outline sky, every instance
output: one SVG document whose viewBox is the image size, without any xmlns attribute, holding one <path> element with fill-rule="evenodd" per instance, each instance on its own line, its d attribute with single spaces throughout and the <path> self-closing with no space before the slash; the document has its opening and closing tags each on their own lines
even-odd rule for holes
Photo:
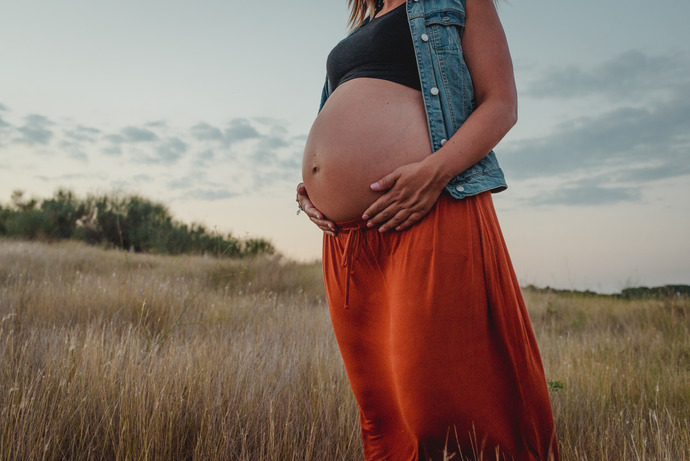
<svg viewBox="0 0 690 461">
<path fill-rule="evenodd" d="M 208 229 L 241 237 L 261 237 L 270 240 L 285 257 L 305 261 L 320 259 L 321 232 L 302 215 L 297 217 L 294 190 L 301 177 L 300 164 L 306 136 L 317 112 L 328 52 L 346 34 L 346 0 L 181 1 L 167 0 L 100 2 L 77 0 L 50 2 L 0 0 L 0 203 L 9 204 L 12 191 L 19 189 L 36 198 L 47 198 L 62 186 L 80 195 L 106 193 L 139 194 L 167 205 L 178 221 L 203 223 Z M 495 150 L 508 180 L 509 189 L 493 197 L 520 283 L 568 289 L 587 289 L 607 293 L 639 285 L 690 284 L 690 27 L 689 0 L 583 0 L 576 2 L 552 0 L 513 0 L 500 3 L 499 12 L 511 48 L 519 96 L 519 122 Z"/>
</svg>

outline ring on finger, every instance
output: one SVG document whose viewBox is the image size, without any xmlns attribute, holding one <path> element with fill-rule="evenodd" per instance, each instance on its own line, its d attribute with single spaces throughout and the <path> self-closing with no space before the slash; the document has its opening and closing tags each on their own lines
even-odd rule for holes
<svg viewBox="0 0 690 461">
<path fill-rule="evenodd" d="M 299 215 L 300 213 L 301 212 L 305 210 L 303 208 L 300 201 L 299 200 L 299 196 L 297 193 L 296 199 L 297 205 L 298 203 L 298 208 L 296 214 Z"/>
</svg>

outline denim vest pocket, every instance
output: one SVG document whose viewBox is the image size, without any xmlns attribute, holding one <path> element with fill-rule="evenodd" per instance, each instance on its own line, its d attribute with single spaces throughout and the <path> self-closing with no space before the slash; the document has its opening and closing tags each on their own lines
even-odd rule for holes
<svg viewBox="0 0 690 461">
<path fill-rule="evenodd" d="M 437 12 L 433 11 L 425 15 L 425 26 L 431 37 L 435 50 L 440 53 L 447 51 L 452 52 L 457 52 L 461 47 L 460 39 L 465 25 L 465 12 L 460 9 L 451 9 Z"/>
</svg>

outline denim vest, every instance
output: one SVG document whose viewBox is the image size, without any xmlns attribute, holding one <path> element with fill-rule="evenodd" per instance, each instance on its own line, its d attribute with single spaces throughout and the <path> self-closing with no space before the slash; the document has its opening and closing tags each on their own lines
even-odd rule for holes
<svg viewBox="0 0 690 461">
<path fill-rule="evenodd" d="M 466 120 L 476 107 L 473 86 L 469 71 L 463 57 L 461 38 L 465 23 L 465 0 L 407 0 L 407 14 L 414 45 L 427 119 L 429 133 L 433 152 L 441 148 Z M 453 196 L 458 199 L 478 194 L 485 191 L 499 192 L 507 188 L 505 179 L 494 152 L 490 152 L 477 163 L 453 178 L 444 188 Z M 332 91 L 327 78 L 322 94 L 321 109 Z"/>
</svg>

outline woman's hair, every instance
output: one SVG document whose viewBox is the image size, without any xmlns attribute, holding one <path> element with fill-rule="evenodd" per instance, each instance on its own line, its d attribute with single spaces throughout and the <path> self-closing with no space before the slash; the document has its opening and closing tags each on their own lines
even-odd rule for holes
<svg viewBox="0 0 690 461">
<path fill-rule="evenodd" d="M 350 9 L 350 16 L 348 24 L 353 30 L 360 25 L 367 16 L 373 17 L 375 13 L 376 9 L 377 0 L 352 0 L 348 0 L 348 6 Z M 494 4 L 498 6 L 498 0 L 494 0 Z M 382 3 L 382 0 L 378 0 Z"/>
<path fill-rule="evenodd" d="M 348 23 L 350 27 L 354 29 L 360 25 L 367 16 L 373 16 L 375 11 L 376 0 L 348 0 L 348 6 L 350 9 L 350 17 Z"/>
</svg>

